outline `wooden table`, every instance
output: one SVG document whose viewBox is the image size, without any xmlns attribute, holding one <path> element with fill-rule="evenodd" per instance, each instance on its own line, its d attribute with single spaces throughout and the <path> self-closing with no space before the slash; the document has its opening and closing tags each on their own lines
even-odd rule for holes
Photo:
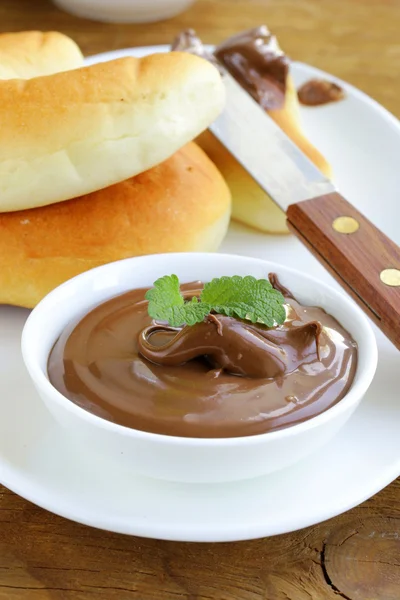
<svg viewBox="0 0 400 600">
<path fill-rule="evenodd" d="M 327 600 L 341 598 L 356 600 L 400 600 L 400 484 L 399 480 L 353 511 L 319 525 L 291 534 L 268 539 L 230 544 L 186 544 L 132 538 L 91 529 L 65 520 L 36 507 L 0 486 L 0 600 L 90 600 L 127 600 L 133 598 L 149 600 Z M 277 35 L 282 45 L 291 57 L 320 67 L 351 82 L 375 98 L 395 114 L 400 117 L 400 0 L 229 0 L 200 0 L 186 13 L 161 25 L 108 25 L 77 19 L 58 10 L 47 0 L 3 0 L 0 4 L 0 31 L 15 31 L 25 29 L 59 30 L 73 37 L 87 54 L 128 46 L 167 43 L 182 29 L 193 25 L 206 42 L 216 42 L 238 30 L 266 22 Z"/>
</svg>

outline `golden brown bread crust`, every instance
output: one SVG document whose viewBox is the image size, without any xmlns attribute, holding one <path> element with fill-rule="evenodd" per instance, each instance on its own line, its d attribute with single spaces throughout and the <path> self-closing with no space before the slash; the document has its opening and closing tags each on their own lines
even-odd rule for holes
<svg viewBox="0 0 400 600">
<path fill-rule="evenodd" d="M 135 177 L 106 189 L 72 200 L 44 207 L 10 213 L 0 214 L 0 303 L 32 307 L 52 289 L 66 280 L 93 267 L 127 257 L 146 254 L 182 251 L 215 251 L 225 235 L 230 215 L 230 193 L 225 182 L 215 166 L 195 143 L 189 143 L 163 163 Z"/>
<path fill-rule="evenodd" d="M 196 140 L 221 171 L 232 193 L 232 217 L 237 220 L 257 229 L 271 233 L 287 233 L 286 216 L 252 178 L 249 174 L 211 133 L 207 130 L 199 136 Z M 300 124 L 299 105 L 296 90 L 292 78 L 288 75 L 285 99 L 285 104 L 282 109 L 269 111 L 269 114 L 274 120 L 320 170 L 327 176 L 331 178 L 331 169 L 329 164 L 319 151 L 310 143 L 303 133 Z"/>
<path fill-rule="evenodd" d="M 76 197 L 117 183 L 144 171 L 163 161 L 209 126 L 222 109 L 225 97 L 225 89 L 217 69 L 207 61 L 189 54 L 175 52 L 147 56 L 143 58 L 127 57 L 66 72 L 27 80 L 16 79 L 0 82 L 1 125 L 0 130 L 0 211 L 20 210 L 46 205 Z"/>
<path fill-rule="evenodd" d="M 27 79 L 41 75 L 45 75 L 77 68 L 83 66 L 83 56 L 78 46 L 72 39 L 61 33 L 57 32 L 25 31 L 27 32 L 7 33 L 0 34 L 0 79 L 7 79 L 18 78 Z"/>
</svg>

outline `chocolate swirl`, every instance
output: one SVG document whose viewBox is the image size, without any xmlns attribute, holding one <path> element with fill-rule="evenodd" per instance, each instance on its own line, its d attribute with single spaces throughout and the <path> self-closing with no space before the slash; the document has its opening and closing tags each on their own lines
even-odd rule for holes
<svg viewBox="0 0 400 600">
<path fill-rule="evenodd" d="M 251 435 L 272 431 L 298 423 L 319 414 L 339 401 L 351 386 L 357 363 L 357 347 L 350 335 L 334 318 L 318 307 L 301 306 L 287 289 L 281 286 L 276 277 L 270 276 L 271 283 L 284 294 L 287 305 L 287 318 L 283 325 L 270 329 L 264 326 L 214 314 L 204 322 L 192 328 L 172 329 L 164 324 L 154 323 L 148 315 L 144 289 L 133 290 L 100 305 L 63 332 L 50 354 L 48 368 L 50 381 L 65 396 L 86 410 L 116 423 L 144 431 L 188 437 L 231 437 Z M 201 286 L 198 282 L 182 285 L 182 292 L 189 296 L 198 295 Z"/>
<path fill-rule="evenodd" d="M 221 369 L 231 374 L 252 378 L 273 378 L 281 376 L 294 370 L 303 364 L 317 360 L 319 355 L 318 345 L 322 327 L 320 323 L 315 321 L 287 330 L 278 328 L 270 329 L 262 325 L 256 325 L 243 320 L 225 316 L 211 314 L 202 322 L 190 327 L 186 326 L 179 331 L 164 325 L 152 325 L 141 332 L 139 339 L 139 351 L 142 356 L 153 363 L 166 366 L 180 366 L 192 360 L 204 357 L 213 368 Z M 167 341 L 159 345 L 150 341 L 159 334 L 167 334 Z"/>
</svg>

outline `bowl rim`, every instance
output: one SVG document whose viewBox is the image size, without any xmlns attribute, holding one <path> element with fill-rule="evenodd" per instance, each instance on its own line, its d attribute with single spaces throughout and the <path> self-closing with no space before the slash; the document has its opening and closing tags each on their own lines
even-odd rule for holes
<svg viewBox="0 0 400 600">
<path fill-rule="evenodd" d="M 347 410 L 361 399 L 371 384 L 377 367 L 378 353 L 375 335 L 367 317 L 351 298 L 318 278 L 282 264 L 260 258 L 226 253 L 183 252 L 153 254 L 126 258 L 93 268 L 70 279 L 58 286 L 45 296 L 32 311 L 28 317 L 23 328 L 21 340 L 21 350 L 24 363 L 35 386 L 53 402 L 95 428 L 106 430 L 124 437 L 133 437 L 157 444 L 182 445 L 207 448 L 218 447 L 227 447 L 243 445 L 250 446 L 288 437 L 319 427 Z M 102 418 L 82 408 L 67 398 L 51 384 L 47 372 L 41 368 L 35 353 L 31 351 L 32 336 L 30 331 L 48 319 L 48 306 L 53 300 L 76 284 L 105 271 L 111 271 L 120 265 L 166 258 L 184 260 L 209 259 L 215 256 L 224 260 L 238 260 L 267 266 L 267 271 L 284 272 L 289 275 L 295 275 L 315 284 L 337 297 L 338 301 L 345 305 L 349 311 L 356 315 L 360 323 L 357 327 L 367 336 L 364 350 L 365 354 L 365 364 L 362 371 L 358 360 L 356 371 L 360 380 L 352 384 L 349 390 L 341 400 L 320 414 L 299 423 L 277 430 L 254 435 L 223 438 L 201 438 L 174 436 L 149 432 L 127 427 Z M 120 294 L 118 293 L 103 299 L 100 304 Z M 91 304 L 84 315 L 96 305 Z M 67 302 L 67 295 L 61 302 Z"/>
</svg>

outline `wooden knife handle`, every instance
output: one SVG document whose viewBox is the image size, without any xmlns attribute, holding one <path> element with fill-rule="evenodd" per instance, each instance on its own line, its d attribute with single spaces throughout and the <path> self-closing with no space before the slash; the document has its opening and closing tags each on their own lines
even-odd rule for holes
<svg viewBox="0 0 400 600">
<path fill-rule="evenodd" d="M 339 194 L 335 192 L 316 198 L 290 205 L 287 211 L 288 226 L 339 282 L 399 350 L 400 348 L 400 248 L 388 238 Z"/>
</svg>

